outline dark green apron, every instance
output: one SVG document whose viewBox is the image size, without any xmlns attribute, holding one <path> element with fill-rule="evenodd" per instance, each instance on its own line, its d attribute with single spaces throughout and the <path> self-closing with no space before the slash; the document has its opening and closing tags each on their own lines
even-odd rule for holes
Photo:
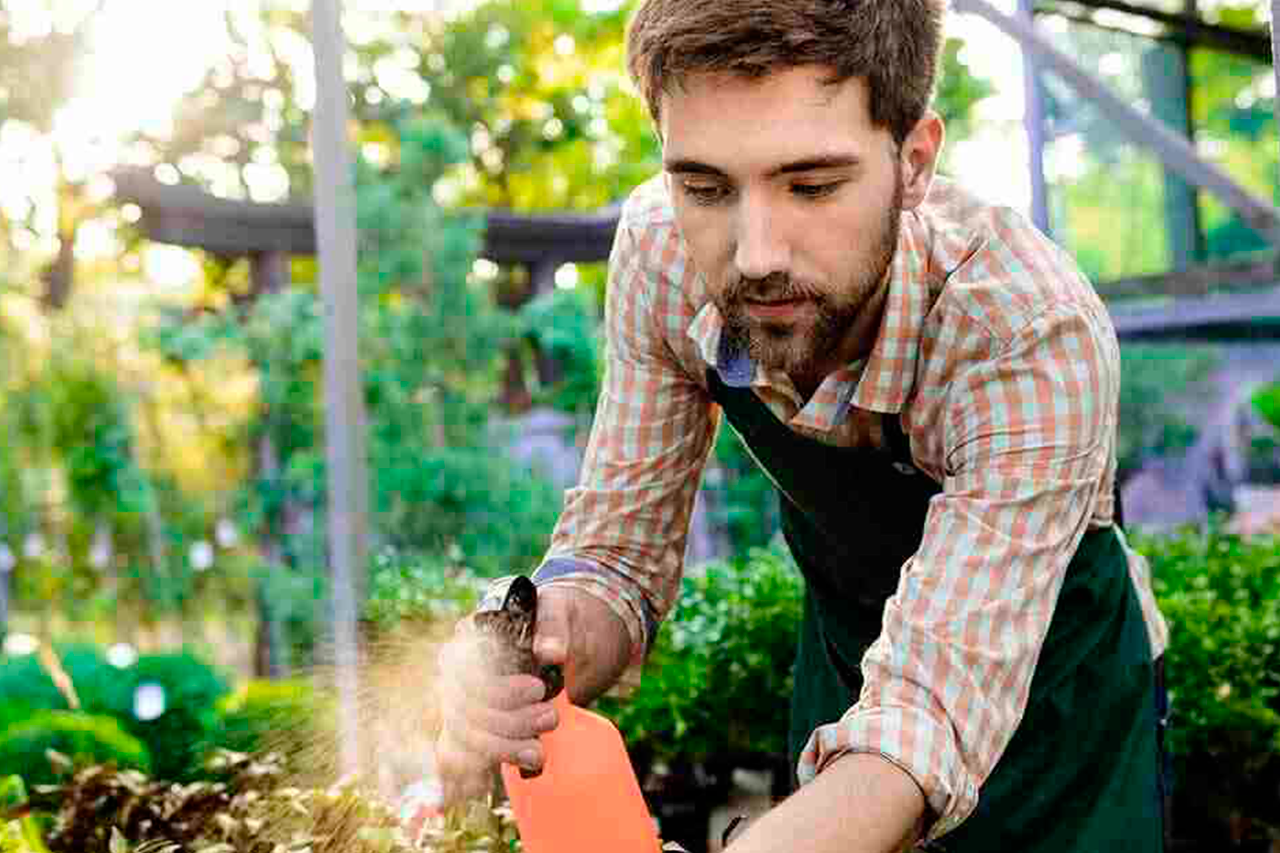
<svg viewBox="0 0 1280 853">
<path fill-rule="evenodd" d="M 928 847 L 953 853 L 988 851 L 1035 853 L 1122 851 L 1126 853 L 1153 853 L 1162 849 L 1153 666 L 1147 630 L 1128 571 L 1126 557 L 1113 527 L 1087 532 L 1070 563 L 1031 684 L 1028 704 L 1019 728 L 981 790 L 978 807 L 963 824 Z M 895 415 L 883 420 L 892 453 L 832 446 L 798 435 L 777 419 L 749 387 L 729 387 L 714 369 L 707 372 L 711 394 L 779 492 L 783 533 L 806 581 L 806 602 L 797 655 L 789 741 L 792 767 L 815 727 L 838 720 L 857 700 L 863 683 L 859 663 L 880 632 L 884 605 L 897 588 L 902 565 L 919 547 L 929 501 L 941 488 L 911 464 L 908 444 Z"/>
</svg>

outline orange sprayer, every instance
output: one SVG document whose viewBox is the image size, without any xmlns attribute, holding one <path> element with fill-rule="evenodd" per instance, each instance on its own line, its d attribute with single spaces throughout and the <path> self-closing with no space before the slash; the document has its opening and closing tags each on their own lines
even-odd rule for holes
<svg viewBox="0 0 1280 853">
<path fill-rule="evenodd" d="M 525 779 L 513 765 L 502 765 L 502 775 L 513 807 L 524 851 L 537 853 L 658 853 L 660 845 L 655 825 L 649 813 L 620 733 L 608 719 L 571 704 L 564 689 L 553 700 L 560 719 L 555 729 L 541 736 L 545 760 L 541 775 Z"/>
</svg>

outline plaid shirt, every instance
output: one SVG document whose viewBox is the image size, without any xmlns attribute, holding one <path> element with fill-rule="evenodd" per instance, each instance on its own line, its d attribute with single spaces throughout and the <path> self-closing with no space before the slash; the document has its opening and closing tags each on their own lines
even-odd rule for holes
<svg viewBox="0 0 1280 853">
<path fill-rule="evenodd" d="M 607 374 L 579 482 L 569 493 L 548 556 L 534 576 L 541 582 L 572 583 L 600 597 L 626 622 L 636 649 L 644 650 L 678 594 L 690 514 L 720 416 L 706 389 L 705 370 L 714 366 L 730 384 L 750 384 L 777 417 L 797 432 L 833 445 L 882 447 L 881 413 L 899 413 L 917 466 L 944 486 L 930 506 L 923 540 L 885 609 L 882 633 L 861 662 L 865 682 L 859 700 L 840 720 L 814 731 L 797 769 L 805 782 L 845 752 L 878 752 L 917 780 L 937 818 L 931 838 L 960 824 L 976 805 L 978 792 L 1019 723 L 1065 569 L 1086 529 L 1112 524 L 1119 361 L 1117 342 L 1106 309 L 1071 260 L 1014 212 L 986 205 L 940 178 L 921 207 L 904 213 L 882 326 L 870 355 L 829 375 L 806 402 L 783 373 L 756 368 L 745 355 L 721 349 L 722 320 L 677 230 L 662 176 L 637 188 L 625 206 L 611 257 L 606 315 Z M 1168 631 L 1156 607 L 1146 561 L 1130 550 L 1129 564 L 1156 654 L 1164 649 Z"/>
</svg>

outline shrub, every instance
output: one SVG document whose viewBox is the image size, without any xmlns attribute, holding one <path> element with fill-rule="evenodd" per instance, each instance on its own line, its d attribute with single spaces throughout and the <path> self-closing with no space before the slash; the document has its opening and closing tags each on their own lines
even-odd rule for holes
<svg viewBox="0 0 1280 853">
<path fill-rule="evenodd" d="M 151 754 L 156 777 L 172 781 L 189 781 L 201 775 L 204 748 L 214 723 L 215 707 L 218 700 L 230 692 L 229 684 L 214 668 L 188 653 L 142 655 L 134 665 L 123 671 L 122 681 L 127 685 L 127 706 L 113 709 L 129 731 L 145 743 Z M 138 688 L 147 684 L 158 685 L 163 692 L 164 710 L 154 719 L 139 719 L 135 712 L 134 703 Z"/>
<path fill-rule="evenodd" d="M 35 713 L 27 720 L 13 724 L 0 733 L 0 774 L 17 774 L 29 784 L 43 784 L 55 781 L 56 776 L 46 750 L 52 750 L 70 758 L 74 764 L 102 763 L 110 762 L 127 768 L 149 769 L 150 757 L 144 744 L 124 730 L 117 720 L 110 717 L 58 710 L 43 710 Z"/>
<path fill-rule="evenodd" d="M 1280 549 L 1275 538 L 1247 538 L 1226 534 L 1213 524 L 1204 530 L 1185 530 L 1169 536 L 1134 536 L 1134 545 L 1150 559 L 1158 601 L 1170 627 L 1170 643 L 1165 655 L 1167 680 L 1173 711 L 1168 740 L 1177 772 L 1179 794 L 1174 824 L 1181 835 L 1222 838 L 1242 832 L 1263 834 L 1280 826 L 1274 816 L 1280 813 Z"/>
<path fill-rule="evenodd" d="M 112 716 L 147 746 L 158 776 L 184 782 L 199 775 L 199 765 L 216 701 L 230 691 L 226 682 L 213 668 L 188 653 L 145 655 L 129 668 L 119 669 L 107 662 L 95 647 L 81 644 L 60 644 L 55 647 L 61 664 L 71 678 L 84 713 Z M 52 710 L 69 710 L 67 702 L 33 654 L 5 661 L 0 668 L 0 703 L 14 707 L 0 713 L 1 724 L 6 714 L 19 714 L 22 707 Z M 154 720 L 138 720 L 134 705 L 138 686 L 155 683 L 163 690 L 164 712 Z"/>
<path fill-rule="evenodd" d="M 374 631 L 386 631 L 407 622 L 425 626 L 436 625 L 448 626 L 473 610 L 490 581 L 472 570 L 442 557 L 402 553 L 390 548 L 375 557 L 369 585 L 369 591 L 363 614 L 366 621 Z"/>
<path fill-rule="evenodd" d="M 93 853 L 140 848 L 215 851 L 222 853 L 273 853 L 284 849 L 324 853 L 403 853 L 427 849 L 440 853 L 504 853 L 513 849 L 514 830 L 509 811 L 479 806 L 423 831 L 422 846 L 412 843 L 394 810 L 352 784 L 319 790 L 291 786 L 284 767 L 273 755 L 259 759 L 221 751 L 207 769 L 220 780 L 180 786 L 154 780 L 138 772 L 123 772 L 104 767 L 87 767 L 61 785 L 38 792 L 33 801 L 58 815 L 46 840 L 55 853 Z"/>
<path fill-rule="evenodd" d="M 701 576 L 685 578 L 679 603 L 658 634 L 639 689 L 627 700 L 601 699 L 601 710 L 613 718 L 634 750 L 643 751 L 660 760 L 683 762 L 785 760 L 793 664 L 803 604 L 803 584 L 790 558 L 778 550 L 756 549 L 747 558 L 709 563 Z"/>
<path fill-rule="evenodd" d="M 332 703 L 319 696 L 309 681 L 299 679 L 282 681 L 251 680 L 217 702 L 213 725 L 208 737 L 207 753 L 219 748 L 257 756 L 271 751 L 281 755 L 291 770 L 298 771 L 308 767 L 315 751 L 335 742 L 332 734 L 336 728 Z"/>
<path fill-rule="evenodd" d="M 108 662 L 95 646 L 79 643 L 55 643 L 54 649 L 60 664 L 72 681 L 82 710 L 91 713 L 116 715 L 131 702 L 130 679 Z M 13 704 L 34 708 L 56 710 L 71 710 L 66 699 L 58 689 L 35 654 L 6 659 L 0 666 L 0 703 Z"/>
</svg>

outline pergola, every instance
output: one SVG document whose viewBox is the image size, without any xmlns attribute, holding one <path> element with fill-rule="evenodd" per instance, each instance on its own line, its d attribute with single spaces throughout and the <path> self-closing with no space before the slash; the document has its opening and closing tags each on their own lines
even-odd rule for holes
<svg viewBox="0 0 1280 853">
<path fill-rule="evenodd" d="M 1153 153 L 1189 193 L 1169 209 L 1168 224 L 1175 232 L 1175 270 L 1165 274 L 1096 284 L 1110 304 L 1121 338 L 1280 337 L 1280 210 L 1200 155 L 1189 137 L 1187 53 L 1193 46 L 1207 47 L 1264 62 L 1272 61 L 1276 45 L 1275 32 L 1245 31 L 1209 22 L 1197 10 L 1197 0 L 1166 0 L 1157 6 L 1124 0 L 1019 0 L 1019 13 L 1009 16 L 984 0 L 954 0 L 954 9 L 983 17 L 1018 42 L 1029 70 L 1027 119 L 1034 220 L 1048 230 L 1043 169 L 1044 117 L 1035 74 L 1052 74 L 1097 108 L 1128 139 Z M 326 306 L 326 368 L 330 487 L 330 560 L 335 581 L 334 634 L 344 721 L 343 767 L 357 768 L 355 613 L 366 499 L 360 435 L 355 426 L 362 421 L 355 339 L 355 228 L 346 139 L 347 100 L 340 70 L 343 42 L 339 19 L 339 0 L 313 0 L 318 86 L 315 139 L 318 190 L 314 204 L 257 204 L 218 199 L 188 186 L 165 186 L 143 171 L 116 174 L 117 198 L 140 205 L 143 229 L 150 239 L 250 259 L 255 293 L 286 286 L 288 256 L 318 254 Z M 1094 73 L 1052 45 L 1033 22 L 1038 15 L 1053 14 L 1093 24 L 1098 9 L 1143 20 L 1179 47 L 1182 66 L 1167 78 L 1161 98 L 1183 110 L 1183 116 L 1150 117 L 1115 95 Z M 520 215 L 489 211 L 482 256 L 498 263 L 528 267 L 535 294 L 549 289 L 560 264 L 604 260 L 608 255 L 619 214 L 616 207 L 593 214 Z M 1270 248 L 1259 257 L 1214 264 L 1192 264 L 1186 248 L 1197 240 L 1194 213 L 1188 214 L 1196 191 L 1211 194 L 1264 238 Z M 1164 297 L 1162 304 L 1130 310 L 1124 303 L 1137 296 Z M 1280 0 L 1272 0 L 1272 20 L 1280 16 Z"/>
</svg>

